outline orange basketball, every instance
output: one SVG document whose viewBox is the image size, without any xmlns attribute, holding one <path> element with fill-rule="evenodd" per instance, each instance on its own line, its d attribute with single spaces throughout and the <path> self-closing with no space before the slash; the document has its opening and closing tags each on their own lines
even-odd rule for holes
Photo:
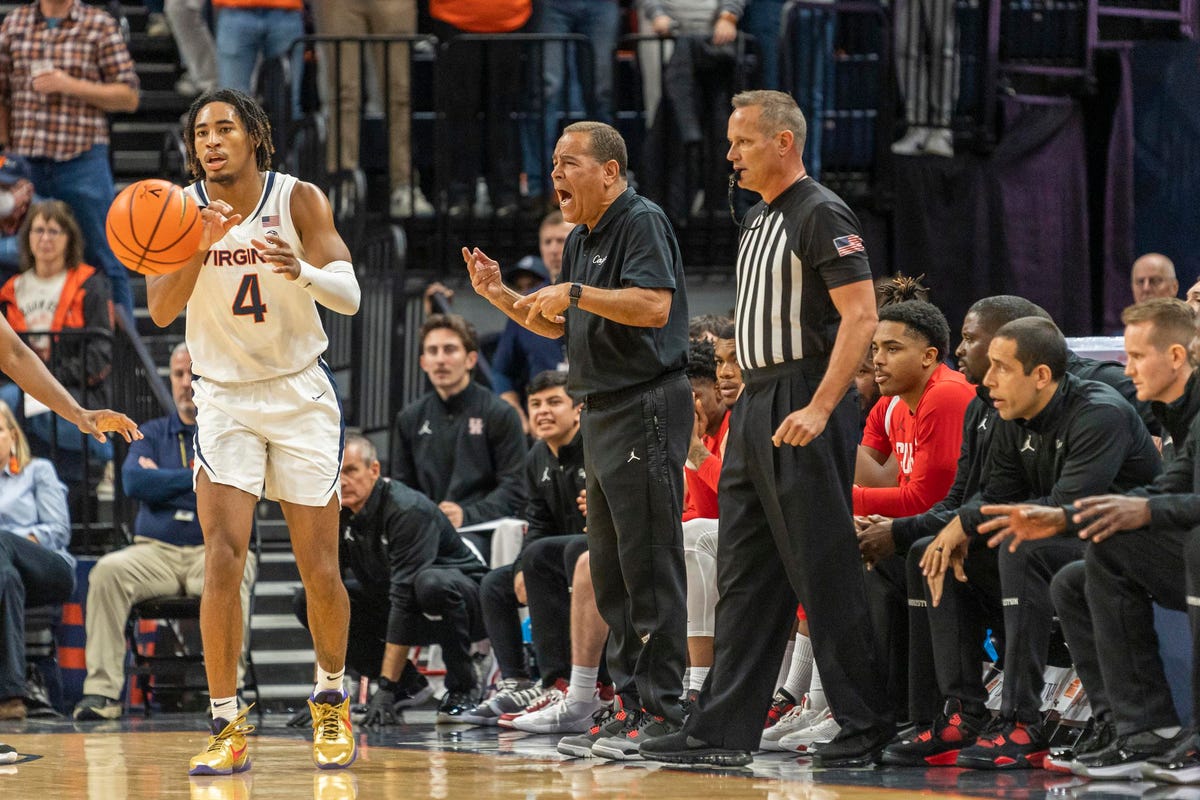
<svg viewBox="0 0 1200 800">
<path fill-rule="evenodd" d="M 178 186 L 166 180 L 146 179 L 130 185 L 119 193 L 109 209 L 106 224 L 107 239 L 116 257 L 128 268 L 145 275 L 159 275 L 169 273 L 183 266 L 196 254 L 202 231 L 200 211 L 195 201 Z"/>
</svg>

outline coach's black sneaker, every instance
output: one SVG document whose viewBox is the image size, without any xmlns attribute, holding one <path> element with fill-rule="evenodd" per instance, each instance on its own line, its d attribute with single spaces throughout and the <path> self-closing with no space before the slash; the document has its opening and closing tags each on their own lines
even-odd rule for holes
<svg viewBox="0 0 1200 800">
<path fill-rule="evenodd" d="M 437 710 L 437 723 L 466 723 L 464 716 L 477 705 L 474 694 L 460 691 L 447 691 L 440 703 Z"/>
<path fill-rule="evenodd" d="M 1112 723 L 1105 719 L 1095 721 L 1091 728 L 1082 734 L 1077 741 L 1070 747 L 1051 750 L 1050 754 L 1044 759 L 1043 765 L 1046 770 L 1065 773 L 1072 773 L 1075 760 L 1085 755 L 1096 752 L 1108 746 L 1116 736 L 1115 727 Z"/>
<path fill-rule="evenodd" d="M 959 699 L 947 699 L 942 711 L 930 727 L 912 733 L 888 745 L 883 751 L 882 760 L 884 764 L 898 766 L 954 766 L 963 747 L 974 743 L 987 720 L 986 711 L 976 714 L 965 712 Z"/>
<path fill-rule="evenodd" d="M 694 709 L 699 697 L 699 690 L 693 689 L 689 689 L 681 699 L 681 706 L 684 721 L 686 721 Z"/>
<path fill-rule="evenodd" d="M 592 724 L 586 733 L 561 738 L 557 746 L 558 752 L 570 756 L 586 758 L 593 756 L 592 749 L 594 744 L 601 739 L 616 735 L 625 730 L 630 719 L 635 712 L 625 710 L 621 697 L 616 696 L 611 706 L 605 706 L 592 715 Z"/>
<path fill-rule="evenodd" d="M 1106 747 L 1098 751 L 1078 757 L 1071 768 L 1075 774 L 1095 779 L 1141 779 L 1143 768 L 1150 758 L 1166 755 L 1174 750 L 1182 740 L 1191 739 L 1189 731 L 1170 737 L 1160 736 L 1153 731 L 1144 732 L 1118 737 Z"/>
<path fill-rule="evenodd" d="M 1142 770 L 1142 776 L 1148 780 L 1177 784 L 1191 784 L 1200 783 L 1200 735 L 1193 731 L 1186 731 L 1182 736 L 1177 746 L 1170 752 L 1163 755 L 1150 758 Z"/>
<path fill-rule="evenodd" d="M 619 760 L 644 760 L 639 748 L 665 736 L 677 733 L 681 730 L 681 724 L 650 713 L 643 710 L 637 726 L 621 735 L 601 739 L 593 747 L 592 754 L 598 757 Z"/>
<path fill-rule="evenodd" d="M 973 745 L 960 751 L 956 763 L 958 767 L 989 770 L 1003 770 L 1041 768 L 1048 751 L 1048 744 L 1040 725 L 1023 723 L 997 718 L 984 731 Z"/>
<path fill-rule="evenodd" d="M 894 726 L 888 725 L 883 727 L 853 733 L 849 733 L 844 730 L 828 742 L 815 745 L 808 751 L 813 757 L 813 766 L 825 768 L 844 768 L 872 766 L 880 762 L 882 751 L 894 737 Z"/>
<path fill-rule="evenodd" d="M 643 759 L 678 764 L 699 764 L 723 766 L 745 766 L 753 761 L 750 751 L 728 749 L 714 746 L 691 736 L 683 730 L 648 740 L 641 745 L 640 750 Z"/>
</svg>

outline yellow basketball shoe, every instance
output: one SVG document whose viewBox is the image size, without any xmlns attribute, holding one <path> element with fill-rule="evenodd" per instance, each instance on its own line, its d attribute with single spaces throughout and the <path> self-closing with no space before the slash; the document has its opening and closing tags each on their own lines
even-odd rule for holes
<svg viewBox="0 0 1200 800">
<path fill-rule="evenodd" d="M 357 753 L 350 716 L 350 698 L 338 691 L 318 693 L 308 700 L 313 726 L 313 761 L 319 769 L 340 769 L 350 766 L 356 758 Z"/>
<path fill-rule="evenodd" d="M 246 735 L 254 731 L 254 726 L 246 723 L 246 718 L 251 706 L 240 711 L 232 721 L 228 722 L 218 718 L 212 721 L 213 733 L 209 738 L 207 748 L 190 761 L 189 775 L 227 775 L 248 770 L 251 765 Z"/>
</svg>

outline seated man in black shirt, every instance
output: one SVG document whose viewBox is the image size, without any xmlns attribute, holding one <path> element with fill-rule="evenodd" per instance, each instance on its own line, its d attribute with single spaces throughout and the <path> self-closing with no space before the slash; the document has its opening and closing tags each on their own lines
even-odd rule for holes
<svg viewBox="0 0 1200 800">
<path fill-rule="evenodd" d="M 563 549 L 572 544 L 581 552 L 586 548 L 585 521 L 576 501 L 586 482 L 579 428 L 581 407 L 566 391 L 566 372 L 542 371 L 526 389 L 530 423 L 539 438 L 527 455 L 524 472 L 528 503 L 525 514 L 527 527 L 521 553 L 513 563 L 493 570 L 482 581 L 482 601 L 485 624 L 501 673 L 496 695 L 464 714 L 461 721 L 496 726 L 501 715 L 519 712 L 560 679 L 565 679 L 569 668 L 569 573 L 561 577 L 562 592 L 543 591 L 535 598 L 533 588 L 540 581 L 553 580 L 552 574 L 526 577 L 532 564 L 539 564 L 541 572 L 563 573 Z M 524 657 L 518 609 L 527 604 L 533 617 L 541 686 L 533 685 Z M 538 643 L 547 643 L 543 653 L 537 649 Z M 583 716 L 589 719 L 594 707 Z"/>
<path fill-rule="evenodd" d="M 478 585 L 487 569 L 438 508 L 427 497 L 399 482 L 380 478 L 380 467 L 374 445 L 362 435 L 350 434 L 346 438 L 341 477 L 341 536 L 338 553 L 351 604 L 346 664 L 366 678 L 378 677 L 379 688 L 370 701 L 363 725 L 395 723 L 394 706 L 414 691 L 408 651 L 414 645 L 440 644 L 446 668 L 446 693 L 439 707 L 439 718 L 455 720 L 457 714 L 474 705 L 479 692 L 470 651 L 471 643 L 484 637 Z M 301 623 L 308 627 L 308 608 L 303 587 L 295 595 L 294 610 Z"/>
<path fill-rule="evenodd" d="M 420 363 L 434 390 L 405 407 L 397 416 L 391 432 L 390 476 L 430 498 L 456 529 L 523 513 L 524 507 L 523 465 L 527 447 L 519 416 L 511 406 L 474 381 L 471 372 L 477 361 L 477 342 L 473 329 L 461 316 L 434 314 L 427 318 L 420 331 Z M 487 562 L 490 551 L 490 539 L 476 534 L 466 534 Z"/>
</svg>

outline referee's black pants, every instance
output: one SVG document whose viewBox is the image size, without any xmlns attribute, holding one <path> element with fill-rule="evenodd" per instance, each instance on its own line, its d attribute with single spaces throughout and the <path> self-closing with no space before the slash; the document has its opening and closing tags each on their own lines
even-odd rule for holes
<svg viewBox="0 0 1200 800">
<path fill-rule="evenodd" d="M 1117 534 L 1089 546 L 1085 555 L 1086 599 L 1091 612 L 1100 668 L 1115 724 L 1120 736 L 1179 724 L 1159 652 L 1153 617 L 1153 602 L 1170 609 L 1188 611 L 1192 632 L 1192 688 L 1193 720 L 1200 719 L 1197 647 L 1200 619 L 1200 529 L 1143 529 Z"/>
<path fill-rule="evenodd" d="M 839 402 L 821 435 L 805 447 L 773 446 L 771 438 L 785 416 L 808 405 L 825 371 L 825 364 L 792 363 L 746 372 L 746 390 L 733 409 L 719 487 L 720 522 L 714 664 L 686 727 L 690 734 L 716 747 L 740 750 L 757 749 L 799 597 L 808 616 L 814 653 L 829 702 L 846 736 L 865 734 L 876 737 L 892 722 L 877 657 L 851 509 L 851 489 L 859 430 L 857 397 L 851 392 Z"/>
<path fill-rule="evenodd" d="M 681 371 L 632 389 L 588 396 L 581 422 L 587 478 L 587 530 L 591 572 L 598 610 L 610 628 L 606 659 L 618 694 L 627 706 L 640 707 L 678 723 L 683 721 L 679 700 L 686 654 L 686 577 L 682 533 L 683 468 L 694 422 L 694 401 L 689 382 Z"/>
<path fill-rule="evenodd" d="M 977 714 L 984 713 L 988 694 L 983 682 L 982 665 L 985 655 L 983 645 L 988 628 L 1002 634 L 1001 593 L 996 549 L 987 547 L 987 537 L 975 536 L 969 542 L 968 556 L 963 563 L 966 583 L 958 581 L 951 570 L 945 575 L 942 595 L 937 607 L 933 607 L 931 591 L 920 567 L 920 561 L 935 537 L 922 537 L 910 547 L 907 558 L 910 621 L 914 628 L 924 626 L 932 643 L 933 661 L 938 691 L 944 699 L 958 699 L 967 711 Z"/>
</svg>

